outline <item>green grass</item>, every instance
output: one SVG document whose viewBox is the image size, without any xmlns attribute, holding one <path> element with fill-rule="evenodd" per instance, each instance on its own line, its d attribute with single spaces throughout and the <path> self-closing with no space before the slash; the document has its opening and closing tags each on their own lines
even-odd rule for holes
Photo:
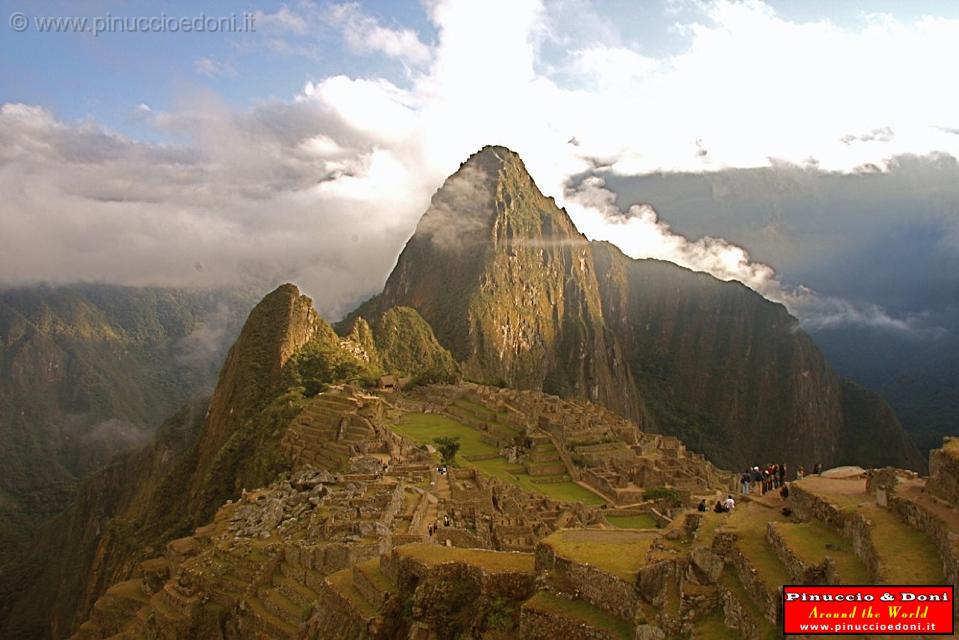
<svg viewBox="0 0 959 640">
<path fill-rule="evenodd" d="M 871 580 L 868 570 L 852 549 L 850 541 L 843 537 L 835 530 L 819 521 L 812 521 L 803 523 L 781 523 L 777 525 L 777 531 L 796 555 L 805 562 L 813 565 L 818 564 L 828 556 L 834 561 L 841 582 L 848 584 L 869 584 Z"/>
<path fill-rule="evenodd" d="M 570 600 L 545 591 L 540 591 L 526 602 L 524 606 L 530 609 L 544 612 L 563 617 L 596 628 L 604 630 L 623 640 L 630 640 L 633 636 L 633 628 L 630 623 L 612 615 L 582 600 Z"/>
<path fill-rule="evenodd" d="M 772 589 L 789 582 L 785 568 L 766 540 L 766 527 L 769 522 L 783 520 L 779 512 L 753 503 L 746 502 L 738 506 L 734 512 L 729 514 L 725 529 L 735 531 L 738 535 L 736 545 L 755 568 L 766 586 Z"/>
<path fill-rule="evenodd" d="M 720 584 L 728 590 L 736 600 L 740 602 L 753 620 L 759 627 L 760 636 L 769 640 L 782 637 L 777 627 L 770 622 L 749 595 L 733 569 L 727 565 L 720 578 Z"/>
<path fill-rule="evenodd" d="M 572 481 L 551 483 L 535 483 L 522 466 L 512 465 L 504 458 L 493 459 L 466 463 L 491 476 L 516 485 L 525 490 L 535 493 L 539 493 L 557 501 L 572 502 L 579 502 L 586 505 L 596 505 L 603 504 L 604 500 L 599 496 Z"/>
<path fill-rule="evenodd" d="M 454 404 L 472 414 L 477 418 L 482 420 L 491 421 L 495 417 L 495 413 L 490 409 L 483 405 L 474 401 L 464 398 L 460 398 L 455 401 Z"/>
<path fill-rule="evenodd" d="M 426 444 L 433 445 L 433 439 L 437 437 L 458 437 L 461 446 L 458 456 L 459 463 L 463 463 L 462 456 L 493 454 L 499 453 L 496 448 L 482 441 L 480 432 L 443 415 L 418 413 L 406 413 L 400 422 L 392 427 L 396 432 L 412 439 L 419 444 Z"/>
<path fill-rule="evenodd" d="M 624 516 L 606 515 L 606 521 L 611 525 L 618 528 L 636 529 L 653 528 L 657 528 L 657 521 L 651 514 L 640 514 L 631 516 Z"/>
<path fill-rule="evenodd" d="M 646 564 L 646 557 L 653 540 L 659 534 L 652 532 L 625 531 L 592 529 L 575 529 L 556 532 L 544 539 L 543 543 L 551 547 L 557 555 L 579 563 L 587 563 L 630 583 L 639 569 Z"/>
<path fill-rule="evenodd" d="M 721 608 L 716 608 L 707 615 L 696 621 L 692 635 L 693 639 L 716 640 L 737 640 L 739 637 L 738 633 L 725 625 L 723 612 Z"/>
<path fill-rule="evenodd" d="M 933 541 L 929 536 L 911 527 L 889 511 L 876 505 L 865 505 L 859 508 L 863 514 L 874 523 L 871 533 L 873 544 L 879 556 L 883 575 L 883 581 L 889 584 L 940 584 L 945 582 L 940 557 Z"/>
<path fill-rule="evenodd" d="M 413 558 L 430 565 L 441 564 L 451 562 L 459 562 L 480 567 L 489 572 L 511 572 L 532 573 L 534 569 L 534 559 L 531 553 L 500 552 L 480 549 L 469 549 L 428 544 L 411 544 L 398 547 L 394 550 L 397 554 Z"/>
<path fill-rule="evenodd" d="M 850 514 L 858 512 L 873 523 L 870 536 L 879 557 L 883 573 L 882 580 L 888 584 L 907 584 L 940 583 L 944 581 L 940 558 L 934 542 L 929 536 L 913 528 L 887 509 L 877 506 L 871 495 L 864 493 L 865 483 L 860 481 L 829 481 L 816 478 L 803 480 L 802 488 L 837 506 Z"/>
<path fill-rule="evenodd" d="M 513 484 L 527 491 L 541 494 L 558 501 L 579 502 L 588 505 L 598 505 L 604 502 L 601 497 L 573 482 L 566 482 L 543 484 L 535 484 L 522 466 L 510 464 L 505 458 L 499 457 L 493 459 L 471 462 L 466 460 L 465 456 L 492 454 L 499 453 L 496 448 L 482 441 L 480 432 L 445 416 L 436 414 L 410 413 L 404 415 L 401 421 L 392 427 L 396 432 L 409 438 L 420 444 L 433 444 L 434 437 L 451 436 L 459 437 L 461 447 L 457 456 L 457 464 L 467 467 L 473 467 L 491 476 Z"/>
</svg>

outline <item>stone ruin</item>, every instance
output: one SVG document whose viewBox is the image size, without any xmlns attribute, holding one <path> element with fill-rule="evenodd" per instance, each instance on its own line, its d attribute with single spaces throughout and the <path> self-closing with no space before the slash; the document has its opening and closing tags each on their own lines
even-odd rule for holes
<svg viewBox="0 0 959 640">
<path fill-rule="evenodd" d="M 734 480 L 672 438 L 643 433 L 635 425 L 598 408 L 530 392 L 462 385 L 425 388 L 383 397 L 346 387 L 312 398 L 282 439 L 294 471 L 268 486 L 249 491 L 222 506 L 211 523 L 169 544 L 162 556 L 143 562 L 131 579 L 114 585 L 100 598 L 74 638 L 194 638 L 198 637 L 251 638 L 439 639 L 453 637 L 492 637 L 549 640 L 570 637 L 615 640 L 711 637 L 717 627 L 748 640 L 778 636 L 781 625 L 780 586 L 786 583 L 901 582 L 909 578 L 958 584 L 959 565 L 959 440 L 947 440 L 943 449 L 932 452 L 929 479 L 896 469 L 877 469 L 842 479 L 814 475 L 793 483 L 787 501 L 774 494 L 743 497 L 733 514 L 699 513 L 690 508 L 698 497 L 724 495 Z M 607 499 L 600 507 L 557 501 L 465 466 L 441 474 L 428 450 L 394 433 L 389 425 L 407 410 L 441 413 L 481 432 L 483 440 L 525 467 L 531 479 L 561 477 L 586 485 Z M 643 500 L 643 489 L 668 486 L 683 498 L 677 507 Z M 624 518 L 654 515 L 655 528 L 616 528 L 609 525 L 612 514 Z M 909 563 L 897 562 L 887 540 L 912 540 Z"/>
</svg>

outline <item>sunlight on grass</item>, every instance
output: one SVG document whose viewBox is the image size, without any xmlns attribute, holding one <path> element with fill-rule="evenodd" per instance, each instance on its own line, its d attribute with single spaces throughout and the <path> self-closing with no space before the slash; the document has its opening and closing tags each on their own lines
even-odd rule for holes
<svg viewBox="0 0 959 640">
<path fill-rule="evenodd" d="M 591 564 L 600 569 L 627 581 L 632 581 L 638 569 L 646 564 L 646 558 L 652 542 L 658 534 L 653 532 L 626 531 L 591 529 L 576 529 L 557 532 L 544 539 L 543 543 L 549 545 L 558 555 L 576 562 Z"/>
<path fill-rule="evenodd" d="M 553 594 L 549 592 L 541 591 L 528 600 L 524 606 L 530 609 L 541 611 L 586 624 L 592 627 L 602 629 L 623 640 L 630 640 L 633 636 L 633 629 L 631 624 L 604 611 L 582 600 L 571 600 Z"/>
<path fill-rule="evenodd" d="M 840 535 L 838 531 L 818 521 L 812 521 L 803 523 L 777 523 L 777 531 L 796 555 L 805 562 L 811 565 L 818 565 L 828 556 L 834 561 L 840 580 L 847 584 L 867 584 L 871 582 L 871 578 L 866 567 L 853 551 L 851 542 Z"/>
<path fill-rule="evenodd" d="M 604 502 L 601 497 L 571 481 L 548 483 L 535 483 L 521 465 L 512 465 L 505 458 L 499 457 L 488 460 L 472 461 L 466 460 L 466 456 L 497 454 L 497 448 L 482 441 L 480 432 L 445 416 L 436 414 L 409 413 L 404 415 L 401 421 L 392 427 L 396 432 L 409 438 L 420 444 L 434 445 L 433 439 L 437 437 L 458 437 L 461 447 L 457 457 L 457 464 L 466 467 L 473 467 L 493 477 L 515 485 L 527 491 L 539 493 L 557 501 L 578 502 L 588 505 L 598 505 Z"/>
</svg>

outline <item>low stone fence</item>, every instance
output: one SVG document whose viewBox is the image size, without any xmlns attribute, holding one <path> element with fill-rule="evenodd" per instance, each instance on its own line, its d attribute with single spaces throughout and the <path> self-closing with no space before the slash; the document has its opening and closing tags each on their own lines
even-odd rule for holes
<svg viewBox="0 0 959 640">
<path fill-rule="evenodd" d="M 851 541 L 854 552 L 865 565 L 873 581 L 882 581 L 882 569 L 878 554 L 873 544 L 871 534 L 871 523 L 862 515 L 854 510 L 846 511 L 818 496 L 803 489 L 798 482 L 791 485 L 790 501 L 797 516 L 805 520 L 816 519 L 840 531 L 842 535 Z"/>
<path fill-rule="evenodd" d="M 525 640 L 556 640 L 564 638 L 575 638 L 585 640 L 622 640 L 619 636 L 602 629 L 577 622 L 567 617 L 541 610 L 523 607 L 520 614 L 520 636 Z"/>
<path fill-rule="evenodd" d="M 737 538 L 736 534 L 731 532 L 716 533 L 714 540 L 713 548 L 719 555 L 723 556 L 728 565 L 732 567 L 750 598 L 759 608 L 763 616 L 773 624 L 777 624 L 780 619 L 781 611 L 781 597 L 780 593 L 781 585 L 767 585 L 761 578 L 746 556 L 737 548 L 735 542 Z"/>
<path fill-rule="evenodd" d="M 926 487 L 928 492 L 954 505 L 959 506 L 959 457 L 949 453 L 946 449 L 955 447 L 958 438 L 945 438 L 943 448 L 930 451 L 930 475 Z"/>
<path fill-rule="evenodd" d="M 955 586 L 955 590 L 959 593 L 959 544 L 956 540 L 957 533 L 950 530 L 948 525 L 935 515 L 914 502 L 893 495 L 888 498 L 888 508 L 894 512 L 903 520 L 916 529 L 927 534 L 933 539 L 942 562 L 943 573 L 947 580 Z M 954 602 L 954 612 L 959 616 L 959 602 Z"/>
<path fill-rule="evenodd" d="M 767 526 L 766 539 L 773 551 L 783 564 L 791 581 L 799 584 L 828 585 L 839 584 L 836 568 L 831 558 L 827 557 L 819 564 L 811 565 L 800 558 L 790 547 L 779 531 L 780 523 L 770 522 Z"/>
<path fill-rule="evenodd" d="M 622 618 L 631 619 L 638 605 L 637 594 L 633 584 L 603 571 L 593 565 L 575 562 L 559 555 L 547 544 L 541 543 L 536 546 L 535 557 L 535 566 L 538 574 L 549 572 L 576 592 L 569 594 L 583 599 L 597 607 Z"/>
</svg>

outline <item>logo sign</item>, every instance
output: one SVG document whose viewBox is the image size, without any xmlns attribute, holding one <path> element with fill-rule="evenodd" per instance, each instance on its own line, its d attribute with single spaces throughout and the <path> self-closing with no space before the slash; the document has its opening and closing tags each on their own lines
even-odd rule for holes
<svg viewBox="0 0 959 640">
<path fill-rule="evenodd" d="M 812 585 L 785 585 L 783 589 L 783 630 L 785 634 L 817 635 L 821 634 L 880 635 L 949 635 L 954 633 L 954 587 L 950 585 L 893 585 L 889 586 L 843 585 L 832 586 Z"/>
</svg>

